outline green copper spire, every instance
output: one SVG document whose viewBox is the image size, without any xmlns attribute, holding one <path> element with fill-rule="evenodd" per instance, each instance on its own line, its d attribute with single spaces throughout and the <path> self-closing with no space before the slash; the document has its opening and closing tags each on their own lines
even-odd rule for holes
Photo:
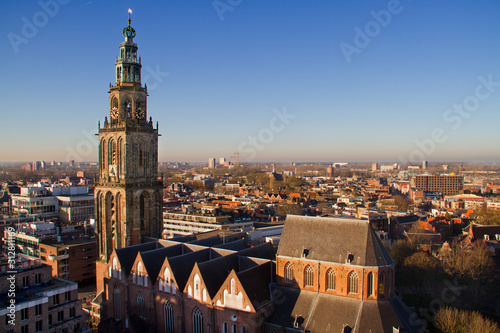
<svg viewBox="0 0 500 333">
<path fill-rule="evenodd" d="M 119 84 L 127 82 L 141 84 L 141 60 L 137 56 L 137 44 L 133 42 L 133 39 L 136 35 L 135 29 L 131 28 L 131 16 L 132 10 L 129 8 L 128 26 L 123 29 L 123 36 L 125 37 L 125 41 L 120 44 L 120 57 L 117 57 L 115 65 L 116 65 L 116 83 Z"/>
</svg>

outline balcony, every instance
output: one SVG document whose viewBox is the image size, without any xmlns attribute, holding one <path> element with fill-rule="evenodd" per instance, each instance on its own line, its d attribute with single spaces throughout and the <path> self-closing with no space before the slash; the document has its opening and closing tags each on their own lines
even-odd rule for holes
<svg viewBox="0 0 500 333">
<path fill-rule="evenodd" d="M 60 260 L 67 259 L 69 258 L 69 254 L 62 254 L 64 255 L 53 256 L 55 255 L 50 255 L 49 254 L 48 259 L 53 261 L 56 260 Z"/>
</svg>

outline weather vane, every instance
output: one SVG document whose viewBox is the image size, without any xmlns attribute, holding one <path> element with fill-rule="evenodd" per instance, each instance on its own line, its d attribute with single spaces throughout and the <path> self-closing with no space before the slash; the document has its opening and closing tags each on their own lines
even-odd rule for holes
<svg viewBox="0 0 500 333">
<path fill-rule="evenodd" d="M 131 20 L 131 16 L 130 16 L 132 13 L 132 11 L 129 7 L 128 11 L 129 15 L 128 22 L 130 26 Z"/>
</svg>

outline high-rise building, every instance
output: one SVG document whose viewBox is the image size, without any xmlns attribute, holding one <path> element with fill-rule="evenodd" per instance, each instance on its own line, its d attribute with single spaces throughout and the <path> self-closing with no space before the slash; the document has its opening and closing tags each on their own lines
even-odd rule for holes
<svg viewBox="0 0 500 333">
<path fill-rule="evenodd" d="M 378 167 L 378 163 L 372 163 L 372 171 L 377 171 Z"/>
<path fill-rule="evenodd" d="M 417 175 L 410 178 L 410 185 L 412 189 L 421 190 L 431 192 L 436 192 L 440 193 L 444 195 L 453 195 L 460 194 L 463 190 L 463 177 L 456 175 Z"/>
<path fill-rule="evenodd" d="M 422 169 L 425 170 L 428 168 L 428 161 L 422 161 Z"/>
<path fill-rule="evenodd" d="M 223 166 L 225 164 L 226 160 L 226 158 L 222 157 L 219 159 L 219 164 Z"/>
<path fill-rule="evenodd" d="M 208 161 L 208 167 L 211 168 L 215 168 L 216 159 L 214 158 L 209 158 Z"/>
<path fill-rule="evenodd" d="M 160 237 L 162 225 L 162 185 L 158 178 L 158 123 L 154 129 L 152 118 L 147 119 L 147 86 L 141 84 L 141 60 L 137 54 L 138 46 L 133 40 L 137 33 L 130 25 L 131 20 L 129 15 L 128 26 L 123 29 L 124 42 L 120 43 L 120 54 L 115 61 L 116 71 L 116 83 L 109 88 L 110 97 L 109 118 L 105 116 L 104 127 L 99 126 L 99 179 L 95 189 L 96 232 L 98 237 L 98 259 L 96 263 L 96 276 L 102 277 L 108 259 L 114 249 L 139 244 L 144 236 Z M 102 279 L 97 278 L 97 291 L 102 290 Z"/>
</svg>

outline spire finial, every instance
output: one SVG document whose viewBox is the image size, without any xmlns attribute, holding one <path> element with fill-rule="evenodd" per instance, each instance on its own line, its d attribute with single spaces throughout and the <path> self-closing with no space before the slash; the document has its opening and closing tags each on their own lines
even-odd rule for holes
<svg viewBox="0 0 500 333">
<path fill-rule="evenodd" d="M 128 12 L 129 14 L 128 19 L 128 23 L 130 27 L 131 21 L 131 17 L 132 11 L 129 7 Z"/>
</svg>

